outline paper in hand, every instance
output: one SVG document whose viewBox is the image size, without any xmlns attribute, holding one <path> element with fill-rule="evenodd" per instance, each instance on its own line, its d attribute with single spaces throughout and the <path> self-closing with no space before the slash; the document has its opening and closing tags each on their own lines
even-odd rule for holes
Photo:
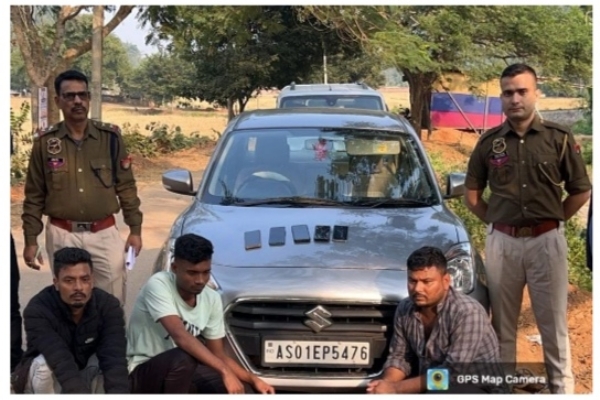
<svg viewBox="0 0 600 400">
<path fill-rule="evenodd" d="M 136 258 L 135 253 L 135 251 L 133 247 L 129 247 L 127 252 L 126 259 L 126 267 L 128 270 L 132 270 L 134 266 Z"/>
</svg>

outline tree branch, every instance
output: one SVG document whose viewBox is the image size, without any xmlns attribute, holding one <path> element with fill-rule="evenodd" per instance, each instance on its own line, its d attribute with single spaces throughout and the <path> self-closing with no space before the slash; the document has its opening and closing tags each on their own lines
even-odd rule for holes
<svg viewBox="0 0 600 400">
<path fill-rule="evenodd" d="M 85 6 L 77 6 L 68 13 L 66 11 L 62 17 L 64 21 L 65 22 L 69 20 L 73 19 L 78 15 L 79 15 L 81 11 L 82 11 L 87 7 Z M 71 7 L 68 8 L 71 9 Z"/>
<path fill-rule="evenodd" d="M 24 64 L 28 75 L 32 82 L 38 86 L 42 85 L 45 80 L 45 71 L 36 68 L 33 62 L 26 62 L 26 60 L 35 58 L 35 56 L 43 54 L 41 41 L 37 30 L 34 26 L 33 21 L 31 17 L 33 8 L 30 6 L 11 6 L 11 21 L 15 34 L 15 39 L 24 60 Z"/>
<path fill-rule="evenodd" d="M 113 17 L 103 28 L 102 33 L 102 37 L 105 38 L 109 34 L 131 13 L 135 6 L 120 6 L 117 12 Z M 92 44 L 91 38 L 76 47 L 66 50 L 63 56 L 65 62 L 70 63 L 76 58 L 85 53 L 91 50 Z"/>
</svg>

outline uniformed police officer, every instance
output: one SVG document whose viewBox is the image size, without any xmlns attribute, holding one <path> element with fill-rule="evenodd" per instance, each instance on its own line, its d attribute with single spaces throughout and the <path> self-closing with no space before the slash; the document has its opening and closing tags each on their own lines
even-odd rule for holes
<svg viewBox="0 0 600 400">
<path fill-rule="evenodd" d="M 568 284 L 567 245 L 564 233 L 564 222 L 573 216 L 590 197 L 591 184 L 578 146 L 568 129 L 558 124 L 540 119 L 534 110 L 538 96 L 536 72 L 529 66 L 521 63 L 506 67 L 500 78 L 502 108 L 507 119 L 505 123 L 488 131 L 482 135 L 469 160 L 466 182 L 465 202 L 469 209 L 488 225 L 485 253 L 485 266 L 492 311 L 492 322 L 499 337 L 501 358 L 513 368 L 515 363 L 517 322 L 521 307 L 524 285 L 527 284 L 532 306 L 542 341 L 550 392 L 555 393 L 575 393 L 567 323 L 567 298 Z M 481 197 L 488 183 L 491 193 L 488 203 Z M 562 201 L 563 187 L 569 195 Z"/>
<path fill-rule="evenodd" d="M 65 247 L 77 247 L 85 249 L 92 254 L 96 286 L 114 295 L 124 304 L 126 287 L 125 250 L 131 246 L 138 255 L 142 245 L 141 233 L 142 215 L 135 181 L 131 168 L 131 159 L 127 153 L 118 127 L 88 119 L 90 96 L 87 77 L 78 71 L 70 70 L 60 74 L 55 80 L 56 102 L 63 114 L 65 120 L 40 133 L 34 141 L 26 179 L 22 219 L 25 239 L 24 260 L 31 268 L 40 268 L 35 259 L 38 248 L 37 237 L 43 230 L 42 213 L 48 216 L 46 227 L 46 249 L 51 264 L 55 251 Z M 114 215 L 123 209 L 124 220 L 131 230 L 125 244 L 117 229 Z"/>
</svg>

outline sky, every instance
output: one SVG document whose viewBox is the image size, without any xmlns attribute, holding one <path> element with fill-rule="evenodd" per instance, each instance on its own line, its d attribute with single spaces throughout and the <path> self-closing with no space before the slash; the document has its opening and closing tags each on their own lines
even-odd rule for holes
<svg viewBox="0 0 600 400">
<path fill-rule="evenodd" d="M 153 46 L 149 46 L 145 44 L 145 38 L 149 31 L 148 27 L 142 29 L 140 22 L 136 19 L 137 11 L 135 8 L 115 29 L 112 33 L 120 38 L 122 42 L 126 42 L 135 44 L 143 55 L 149 55 L 157 52 L 157 48 Z M 104 23 L 107 24 L 115 13 L 106 13 Z"/>
</svg>

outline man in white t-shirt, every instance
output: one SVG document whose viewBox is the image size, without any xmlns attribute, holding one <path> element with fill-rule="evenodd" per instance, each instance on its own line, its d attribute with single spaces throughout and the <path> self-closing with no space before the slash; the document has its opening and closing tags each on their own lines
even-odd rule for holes
<svg viewBox="0 0 600 400">
<path fill-rule="evenodd" d="M 274 393 L 274 389 L 255 375 L 247 371 L 225 354 L 223 340 L 225 335 L 223 309 L 220 295 L 207 285 L 210 278 L 213 247 L 209 240 L 194 234 L 186 234 L 175 240 L 174 259 L 170 271 L 158 272 L 151 277 L 138 295 L 127 329 L 127 352 L 131 393 L 222 393 L 239 394 L 247 392 Z"/>
</svg>

